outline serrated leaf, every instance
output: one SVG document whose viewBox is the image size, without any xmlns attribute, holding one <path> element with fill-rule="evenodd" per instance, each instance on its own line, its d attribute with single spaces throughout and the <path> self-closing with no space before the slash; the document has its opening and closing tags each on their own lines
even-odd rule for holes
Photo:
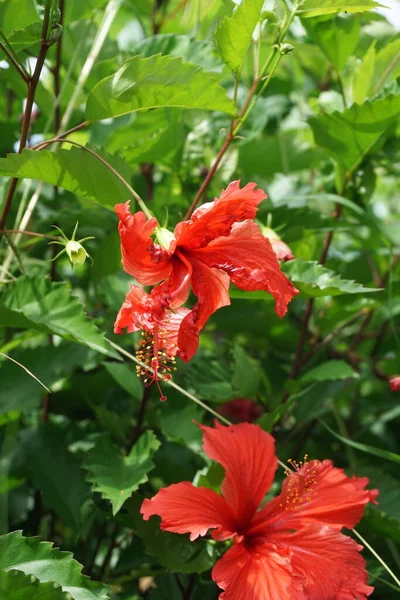
<svg viewBox="0 0 400 600">
<path fill-rule="evenodd" d="M 38 180 L 70 191 L 80 196 L 87 197 L 113 210 L 115 202 L 125 202 L 130 196 L 129 191 L 114 174 L 97 159 L 81 148 L 72 147 L 68 149 L 59 149 L 55 152 L 44 150 L 40 152 L 26 149 L 20 154 L 8 154 L 6 158 L 0 159 L 0 175 Z M 99 152 L 122 176 L 129 180 L 131 172 L 122 159 Z"/>
<path fill-rule="evenodd" d="M 285 263 L 281 268 L 285 274 L 300 291 L 310 297 L 333 296 L 344 294 L 367 293 L 377 292 L 381 290 L 375 288 L 367 288 L 351 280 L 345 280 L 339 275 L 321 265 L 315 261 L 303 261 L 296 259 Z"/>
<path fill-rule="evenodd" d="M 66 431 L 54 425 L 47 425 L 28 433 L 27 439 L 23 438 L 26 445 L 27 468 L 35 488 L 42 492 L 45 503 L 57 513 L 69 527 L 78 530 L 80 523 L 80 509 L 89 490 L 89 486 L 84 479 L 85 474 L 76 458 L 66 447 Z"/>
<path fill-rule="evenodd" d="M 395 39 L 378 51 L 376 49 L 376 40 L 374 40 L 365 55 L 361 65 L 354 79 L 353 86 L 353 100 L 358 103 L 364 102 L 365 98 L 373 96 L 378 93 L 383 86 L 391 80 L 396 78 L 400 73 L 400 39 Z"/>
<path fill-rule="evenodd" d="M 59 587 L 55 587 L 53 583 L 41 583 L 36 579 L 29 575 L 16 571 L 11 570 L 6 572 L 0 572 L 0 597 L 5 600 L 70 600 L 71 597 Z"/>
<path fill-rule="evenodd" d="M 233 350 L 234 365 L 231 383 L 236 397 L 253 398 L 257 395 L 260 383 L 261 375 L 261 370 L 260 363 L 249 355 L 240 344 L 236 343 Z"/>
<path fill-rule="evenodd" d="M 232 17 L 225 17 L 221 22 L 214 33 L 214 47 L 216 52 L 220 55 L 223 60 L 233 71 L 237 72 L 242 65 L 247 52 L 251 43 L 254 30 L 259 20 L 264 0 L 244 0 L 242 4 L 236 7 Z"/>
<path fill-rule="evenodd" d="M 358 378 L 359 375 L 349 364 L 342 360 L 330 360 L 317 366 L 310 370 L 300 378 L 300 381 L 304 383 L 315 382 L 328 381 L 351 378 Z"/>
<path fill-rule="evenodd" d="M 328 59 L 337 69 L 341 70 L 344 66 L 348 58 L 354 51 L 358 42 L 360 31 L 360 19 L 356 16 L 345 17 L 337 16 L 333 19 L 329 18 L 323 20 L 315 19 L 310 20 L 308 19 L 304 20 L 304 25 L 309 36 L 317 43 Z"/>
<path fill-rule="evenodd" d="M 367 11 L 377 7 L 384 6 L 372 0 L 306 0 L 301 2 L 296 13 L 302 17 L 312 17 L 343 12 L 355 13 Z"/>
<path fill-rule="evenodd" d="M 125 62 L 115 74 L 104 79 L 97 84 L 89 95 L 86 111 L 86 119 L 91 122 L 122 115 L 137 111 L 166 106 L 173 107 L 218 110 L 234 116 L 235 110 L 234 105 L 213 75 L 205 72 L 199 66 L 184 62 L 179 58 L 174 58 L 167 56 L 156 55 L 149 58 L 134 57 Z"/>
<path fill-rule="evenodd" d="M 374 102 L 366 101 L 361 105 L 355 104 L 341 112 L 326 113 L 309 119 L 314 135 L 316 143 L 327 150 L 337 161 L 342 168 L 345 177 L 349 177 L 368 153 L 377 148 L 378 141 L 383 141 L 384 135 L 395 122 L 400 112 L 400 96 L 391 95 Z"/>
<path fill-rule="evenodd" d="M 42 22 L 36 22 L 22 29 L 17 29 L 11 32 L 11 33 L 8 37 L 9 42 L 15 47 L 17 51 L 18 51 L 40 41 L 42 34 Z"/>
<path fill-rule="evenodd" d="M 32 575 L 42 583 L 54 583 L 61 587 L 64 592 L 68 592 L 74 600 L 109 600 L 108 590 L 105 585 L 92 581 L 81 573 L 82 567 L 69 552 L 62 552 L 58 549 L 54 548 L 51 542 L 41 542 L 39 538 L 25 538 L 20 530 L 0 537 L 0 571 L 18 570 L 28 575 Z"/>
<path fill-rule="evenodd" d="M 152 431 L 146 431 L 139 439 L 127 456 L 122 455 L 120 449 L 113 444 L 108 434 L 99 438 L 86 459 L 83 466 L 89 473 L 87 479 L 93 484 L 93 490 L 101 493 L 102 497 L 111 501 L 114 515 L 118 512 L 124 503 L 137 488 L 148 480 L 148 472 L 155 467 L 151 459 L 160 444 Z"/>
<path fill-rule="evenodd" d="M 6 290 L 0 298 L 0 324 L 10 327 L 36 329 L 50 333 L 54 333 L 85 345 L 105 355 L 116 357 L 115 353 L 110 349 L 102 334 L 95 325 L 94 321 L 88 318 L 85 314 L 82 306 L 76 297 L 72 296 L 70 286 L 66 283 L 56 283 L 40 277 L 32 278 L 24 276 L 7 286 Z"/>
</svg>

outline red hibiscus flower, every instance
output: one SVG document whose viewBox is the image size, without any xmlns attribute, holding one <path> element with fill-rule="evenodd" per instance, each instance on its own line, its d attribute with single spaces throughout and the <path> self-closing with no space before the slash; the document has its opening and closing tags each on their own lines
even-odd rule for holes
<svg viewBox="0 0 400 600">
<path fill-rule="evenodd" d="M 210 316 L 219 308 L 230 304 L 228 289 L 230 280 L 241 289 L 250 291 L 265 290 L 275 298 L 275 311 L 280 318 L 285 315 L 289 302 L 298 292 L 281 271 L 277 259 L 269 241 L 253 221 L 259 204 L 266 197 L 263 191 L 255 189 L 256 184 L 250 183 L 241 189 L 237 181 L 230 184 L 215 201 L 204 204 L 194 212 L 191 219 L 178 224 L 173 234 L 160 228 L 155 218 L 148 219 L 143 212 L 130 213 L 129 203 L 116 205 L 115 209 L 120 220 L 119 229 L 124 270 L 143 285 L 153 285 L 163 282 L 156 293 L 164 310 L 168 308 L 174 310 L 185 302 L 191 288 L 197 298 L 197 303 L 181 320 L 176 339 L 180 357 L 187 362 L 195 354 L 198 344 L 198 334 Z M 139 322 L 134 308 L 128 306 L 130 292 L 116 322 L 115 329 L 119 333 L 124 327 L 137 328 Z M 168 237 L 162 245 L 154 243 L 152 237 L 154 233 Z"/>
<path fill-rule="evenodd" d="M 262 232 L 269 240 L 278 260 L 286 261 L 291 260 L 295 258 L 290 248 L 278 235 L 274 230 L 268 227 L 262 227 Z"/>
<path fill-rule="evenodd" d="M 219 413 L 236 423 L 241 422 L 254 422 L 257 418 L 261 416 L 262 412 L 261 408 L 253 400 L 246 398 L 236 398 L 221 405 L 219 409 Z"/>
<path fill-rule="evenodd" d="M 391 378 L 389 382 L 391 390 L 397 392 L 399 392 L 400 390 L 400 376 L 395 376 Z"/>
<path fill-rule="evenodd" d="M 182 534 L 189 533 L 191 541 L 213 529 L 212 537 L 217 540 L 233 539 L 233 545 L 215 565 L 211 577 L 224 592 L 219 597 L 225 600 L 364 600 L 374 589 L 368 585 L 364 559 L 359 553 L 362 548 L 358 543 L 340 532 L 343 527 L 352 528 L 362 517 L 365 505 L 376 498 L 378 490 L 365 490 L 368 478 L 347 477 L 341 469 L 335 468 L 330 460 L 293 463 L 279 496 L 269 501 L 259 510 L 260 504 L 273 482 L 277 461 L 274 451 L 274 439 L 257 425 L 245 423 L 226 427 L 216 423 L 215 428 L 200 426 L 204 433 L 204 450 L 208 456 L 222 465 L 226 473 L 222 486 L 222 496 L 207 488 L 197 488 L 188 482 L 182 482 L 160 490 L 153 498 L 144 500 L 140 511 L 146 520 L 153 515 L 161 516 L 161 529 Z"/>
</svg>

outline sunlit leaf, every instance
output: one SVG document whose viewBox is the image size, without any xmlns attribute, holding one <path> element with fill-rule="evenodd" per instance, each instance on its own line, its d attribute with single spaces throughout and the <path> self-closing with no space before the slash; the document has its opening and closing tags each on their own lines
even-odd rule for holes
<svg viewBox="0 0 400 600">
<path fill-rule="evenodd" d="M 339 379 L 356 378 L 360 376 L 348 363 L 343 360 L 329 360 L 313 368 L 303 375 L 299 380 L 305 383 L 312 382 L 330 381 Z"/>
<path fill-rule="evenodd" d="M 55 587 L 54 583 L 41 583 L 32 576 L 17 571 L 11 570 L 4 572 L 0 572 L 0 593 L 2 598 L 9 600 L 69 600 L 70 596 L 59 587 Z"/>
<path fill-rule="evenodd" d="M 304 17 L 313 17 L 321 15 L 332 14 L 340 12 L 348 12 L 353 13 L 364 12 L 383 5 L 373 0 L 305 0 L 299 4 L 299 7 L 296 13 Z"/>
</svg>

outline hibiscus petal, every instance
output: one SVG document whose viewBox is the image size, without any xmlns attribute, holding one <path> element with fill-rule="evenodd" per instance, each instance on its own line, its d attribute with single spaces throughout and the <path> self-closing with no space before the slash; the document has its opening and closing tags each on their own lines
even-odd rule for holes
<svg viewBox="0 0 400 600">
<path fill-rule="evenodd" d="M 190 261 L 193 269 L 192 278 L 192 287 L 198 301 L 194 308 L 183 321 L 180 333 L 179 344 L 183 360 L 190 360 L 196 351 L 198 346 L 194 344 L 193 335 L 197 334 L 197 344 L 198 342 L 198 333 L 206 323 L 210 315 L 214 313 L 217 309 L 230 304 L 229 291 L 229 276 L 222 272 L 216 269 L 212 269 L 198 261 L 194 259 Z"/>
<path fill-rule="evenodd" d="M 232 226 L 231 233 L 226 237 L 220 237 L 209 243 L 209 245 L 190 252 L 189 257 L 192 263 L 192 256 L 210 267 L 220 269 L 227 273 L 235 285 L 241 289 L 249 291 L 264 290 L 270 293 L 276 299 L 275 311 L 279 317 L 283 317 L 287 311 L 288 304 L 298 291 L 282 272 L 275 254 L 268 239 L 264 237 L 256 224 L 249 220 L 240 223 L 236 223 Z"/>
<path fill-rule="evenodd" d="M 284 532 L 273 534 L 273 543 L 289 548 L 294 552 L 291 561 L 293 570 L 305 578 L 305 593 L 308 600 L 364 600 L 373 592 L 374 588 L 367 585 L 367 576 L 364 559 L 359 553 L 362 547 L 350 538 L 326 526 L 322 527 L 312 526 L 294 533 Z"/>
<path fill-rule="evenodd" d="M 312 479 L 317 482 L 310 487 L 309 501 L 298 504 L 294 510 L 287 511 L 283 517 L 287 527 L 297 528 L 308 524 L 322 523 L 338 529 L 343 527 L 352 528 L 358 523 L 363 516 L 365 505 L 370 502 L 374 502 L 378 494 L 378 490 L 364 490 L 370 481 L 365 477 L 347 477 L 343 470 L 335 467 L 330 459 L 323 461 L 312 461 L 303 466 L 304 476 L 313 471 Z M 295 472 L 287 478 L 282 489 L 281 504 L 285 503 L 289 487 L 292 481 L 296 485 L 295 479 L 299 477 Z"/>
<path fill-rule="evenodd" d="M 159 245 L 153 243 L 151 236 L 157 226 L 157 221 L 155 218 L 147 219 L 146 215 L 141 211 L 132 215 L 129 208 L 129 202 L 122 204 L 115 205 L 115 210 L 119 218 L 120 222 L 118 227 L 120 236 L 121 244 L 122 263 L 125 271 L 136 279 L 140 283 L 144 285 L 153 285 L 168 277 L 171 270 L 171 264 L 169 258 L 169 253 Z"/>
<path fill-rule="evenodd" d="M 117 316 L 114 326 L 114 333 L 121 334 L 126 327 L 129 334 L 142 329 L 142 325 L 137 320 L 137 311 L 141 310 L 142 304 L 147 295 L 143 289 L 132 284 L 129 291 L 126 296 L 123 304 Z"/>
<path fill-rule="evenodd" d="M 232 536 L 234 532 L 232 528 L 233 522 L 230 509 L 225 499 L 212 490 L 201 487 L 197 488 L 188 482 L 181 482 L 162 489 L 152 499 L 144 499 L 140 511 L 144 519 L 148 520 L 152 515 L 159 515 L 162 520 L 160 526 L 162 530 L 183 534 L 189 533 L 192 541 L 198 537 L 206 535 L 208 530 L 216 528 L 220 535 L 220 539 L 226 539 Z"/>
<path fill-rule="evenodd" d="M 163 318 L 159 325 L 158 331 L 157 333 L 159 337 L 160 345 L 169 356 L 174 356 L 180 352 L 179 343 L 179 334 L 183 319 L 190 313 L 190 310 L 185 308 L 180 308 L 175 311 L 165 310 Z"/>
<path fill-rule="evenodd" d="M 257 425 L 246 423 L 228 426 L 227 427 L 215 422 L 215 427 L 199 426 L 204 432 L 203 444 L 204 452 L 212 459 L 220 463 L 226 471 L 226 477 L 222 485 L 223 494 L 236 516 L 238 527 L 237 531 L 244 531 L 266 493 L 271 487 L 277 466 L 277 461 L 274 448 L 275 444 L 274 438 L 263 430 Z"/>
<path fill-rule="evenodd" d="M 286 550 L 276 551 L 273 545 L 267 544 L 255 550 L 249 551 L 242 542 L 231 547 L 216 564 L 212 571 L 212 578 L 220 588 L 226 591 L 219 596 L 219 600 L 308 600 L 303 592 L 302 578 L 294 574 L 290 562 L 290 552 Z"/>
<path fill-rule="evenodd" d="M 202 247 L 217 237 L 228 235 L 233 223 L 255 218 L 258 205 L 268 196 L 260 189 L 256 190 L 256 183 L 249 183 L 240 190 L 240 181 L 234 181 L 229 184 L 226 190 L 222 191 L 221 196 L 213 201 L 202 205 L 193 214 L 191 220 L 179 223 L 175 230 L 175 236 L 178 245 L 189 249 Z"/>
</svg>

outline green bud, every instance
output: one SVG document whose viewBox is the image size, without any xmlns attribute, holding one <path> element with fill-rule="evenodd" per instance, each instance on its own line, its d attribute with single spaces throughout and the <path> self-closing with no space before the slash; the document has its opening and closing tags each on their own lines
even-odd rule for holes
<svg viewBox="0 0 400 600">
<path fill-rule="evenodd" d="M 283 43 L 279 44 L 279 50 L 282 55 L 288 54 L 292 52 L 294 50 L 294 46 L 290 44 L 286 43 Z"/>
<path fill-rule="evenodd" d="M 156 230 L 156 236 L 159 243 L 163 247 L 168 250 L 170 246 L 170 243 L 175 240 L 174 234 L 167 229 L 168 228 L 161 227 L 157 227 Z"/>
<path fill-rule="evenodd" d="M 88 254 L 84 247 L 77 241 L 69 240 L 65 247 L 65 250 L 69 258 L 72 265 L 82 265 L 87 260 Z"/>
<path fill-rule="evenodd" d="M 260 21 L 262 22 L 266 20 L 270 21 L 271 22 L 276 22 L 279 20 L 278 19 L 274 12 L 267 10 L 263 10 L 260 16 Z"/>
</svg>

